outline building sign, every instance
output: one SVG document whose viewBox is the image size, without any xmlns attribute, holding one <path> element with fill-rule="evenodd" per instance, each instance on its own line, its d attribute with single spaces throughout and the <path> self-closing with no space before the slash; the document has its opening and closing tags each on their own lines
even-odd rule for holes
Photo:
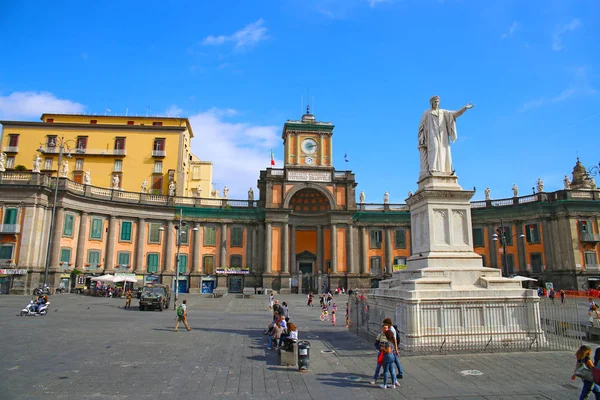
<svg viewBox="0 0 600 400">
<path fill-rule="evenodd" d="M 287 179 L 291 181 L 308 181 L 327 182 L 331 182 L 331 172 L 325 171 L 307 171 L 287 170 Z"/>
<path fill-rule="evenodd" d="M 27 270 L 25 269 L 0 269 L 0 275 L 25 275 L 27 274 Z"/>
<path fill-rule="evenodd" d="M 405 270 L 406 270 L 407 266 L 404 264 L 394 264 L 393 267 L 393 272 L 399 272 Z"/>
<path fill-rule="evenodd" d="M 249 269 L 247 268 L 217 268 L 215 272 L 219 275 L 237 274 L 241 274 L 246 275 L 244 274 L 249 274 Z"/>
</svg>

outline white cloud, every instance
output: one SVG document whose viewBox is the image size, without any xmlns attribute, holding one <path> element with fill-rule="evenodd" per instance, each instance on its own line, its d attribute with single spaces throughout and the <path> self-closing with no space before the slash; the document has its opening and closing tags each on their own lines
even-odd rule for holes
<svg viewBox="0 0 600 400">
<path fill-rule="evenodd" d="M 581 27 L 582 25 L 581 21 L 575 17 L 571 22 L 567 24 L 557 28 L 557 29 L 553 34 L 552 49 L 555 51 L 559 51 L 563 49 L 562 36 L 566 33 L 573 31 Z"/>
<path fill-rule="evenodd" d="M 183 110 L 175 105 L 171 105 L 166 109 L 165 114 L 168 117 L 182 117 L 183 115 Z"/>
<path fill-rule="evenodd" d="M 229 42 L 234 42 L 235 44 L 234 49 L 241 49 L 251 47 L 268 38 L 267 29 L 264 25 L 265 21 L 261 18 L 230 35 L 220 35 L 218 36 L 210 35 L 203 39 L 202 44 L 209 46 L 219 46 Z"/>
<path fill-rule="evenodd" d="M 507 32 L 502 35 L 501 38 L 504 39 L 511 37 L 516 31 L 520 29 L 520 23 L 517 21 L 513 21 Z"/>
<path fill-rule="evenodd" d="M 0 118 L 5 119 L 21 119 L 38 118 L 44 113 L 82 113 L 86 107 L 79 103 L 64 99 L 60 99 L 48 92 L 14 92 L 6 96 L 0 96 Z"/>
<path fill-rule="evenodd" d="M 382 3 L 391 2 L 391 0 L 367 0 L 369 4 L 370 7 L 373 8 L 378 4 Z"/>
<path fill-rule="evenodd" d="M 255 189 L 259 171 L 270 166 L 270 152 L 272 148 L 276 157 L 276 167 L 281 169 L 282 161 L 276 156 L 281 155 L 281 148 L 280 127 L 265 125 L 256 125 L 244 122 L 231 122 L 226 120 L 239 114 L 234 109 L 218 109 L 214 108 L 189 117 L 195 137 L 192 143 L 192 152 L 197 155 L 200 159 L 213 162 L 213 179 L 215 183 L 215 189 L 222 190 L 223 186 L 230 188 L 230 198 L 246 198 L 249 186 Z"/>
</svg>

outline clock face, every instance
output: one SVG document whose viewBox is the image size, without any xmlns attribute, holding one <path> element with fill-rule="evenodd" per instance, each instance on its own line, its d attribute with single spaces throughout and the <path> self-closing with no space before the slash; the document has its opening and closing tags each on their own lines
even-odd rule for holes
<svg viewBox="0 0 600 400">
<path fill-rule="evenodd" d="M 306 157 L 305 159 L 305 163 L 308 165 L 313 165 L 314 163 L 314 159 L 310 157 Z"/>
<path fill-rule="evenodd" d="M 302 151 L 306 154 L 315 154 L 317 150 L 317 142 L 313 139 L 308 138 L 310 139 L 306 139 L 302 142 L 301 147 Z"/>
</svg>

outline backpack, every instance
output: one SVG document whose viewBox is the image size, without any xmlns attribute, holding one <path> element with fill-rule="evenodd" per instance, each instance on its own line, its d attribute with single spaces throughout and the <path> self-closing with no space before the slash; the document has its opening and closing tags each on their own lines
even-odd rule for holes
<svg viewBox="0 0 600 400">
<path fill-rule="evenodd" d="M 184 313 L 184 310 L 182 305 L 180 305 L 177 309 L 177 316 L 179 317 L 183 317 Z"/>
</svg>

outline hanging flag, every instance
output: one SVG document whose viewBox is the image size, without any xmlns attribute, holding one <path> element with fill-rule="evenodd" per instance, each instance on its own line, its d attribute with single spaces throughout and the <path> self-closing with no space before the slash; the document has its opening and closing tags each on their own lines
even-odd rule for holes
<svg viewBox="0 0 600 400">
<path fill-rule="evenodd" d="M 274 155 L 273 151 L 271 149 L 271 166 L 275 166 L 275 162 Z"/>
<path fill-rule="evenodd" d="M 344 155 L 344 160 L 346 163 L 350 161 L 349 160 L 346 152 Z"/>
</svg>

